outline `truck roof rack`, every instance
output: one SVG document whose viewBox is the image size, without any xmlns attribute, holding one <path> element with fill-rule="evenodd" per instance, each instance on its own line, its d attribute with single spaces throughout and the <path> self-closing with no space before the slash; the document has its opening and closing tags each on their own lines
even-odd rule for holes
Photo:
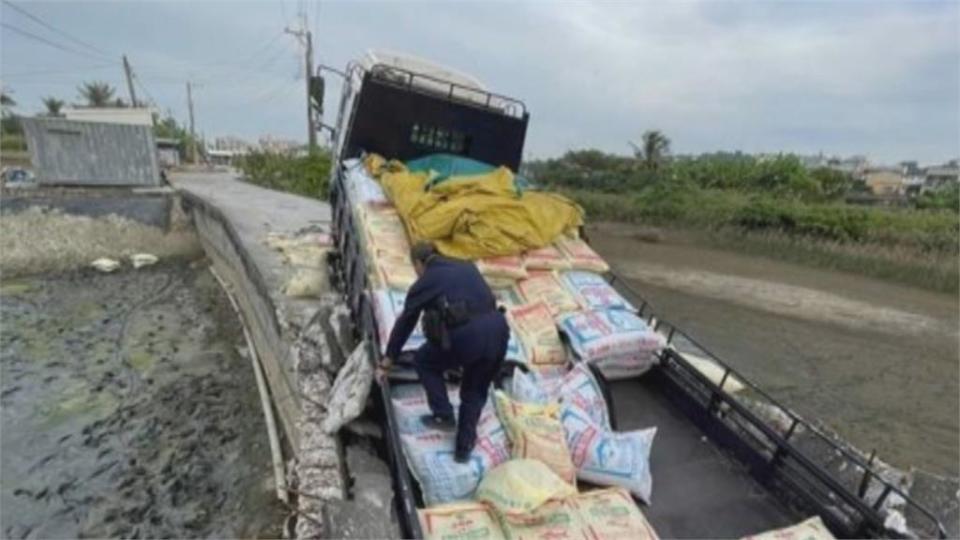
<svg viewBox="0 0 960 540">
<path fill-rule="evenodd" d="M 347 93 L 357 94 L 351 103 L 341 103 L 340 115 L 349 118 L 349 125 L 344 126 L 342 157 L 355 157 L 364 152 L 373 152 L 396 159 L 409 160 L 435 153 L 448 153 L 464 156 L 496 166 L 505 166 L 516 172 L 521 162 L 529 114 L 525 104 L 519 100 L 481 88 L 452 81 L 388 64 L 375 64 L 366 67 L 355 62 L 349 64 L 344 75 Z"/>
</svg>

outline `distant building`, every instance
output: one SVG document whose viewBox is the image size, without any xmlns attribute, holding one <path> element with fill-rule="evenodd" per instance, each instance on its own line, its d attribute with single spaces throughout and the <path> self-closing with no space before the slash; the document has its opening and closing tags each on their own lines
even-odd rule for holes
<svg viewBox="0 0 960 540">
<path fill-rule="evenodd" d="M 865 174 L 869 165 L 865 156 L 852 156 L 845 158 L 834 157 L 827 160 L 826 166 L 837 171 L 848 174 L 855 179 L 862 180 L 866 180 Z"/>
<path fill-rule="evenodd" d="M 160 166 L 165 168 L 176 167 L 181 164 L 181 149 L 179 140 L 170 138 L 156 138 L 157 153 L 158 157 L 158 162 Z"/>
<path fill-rule="evenodd" d="M 259 138 L 259 145 L 261 150 L 265 152 L 288 154 L 294 154 L 303 144 L 297 141 L 288 139 L 277 138 L 267 135 Z"/>
<path fill-rule="evenodd" d="M 902 195 L 905 189 L 904 180 L 904 176 L 900 168 L 888 167 L 876 167 L 863 170 L 863 176 L 864 182 L 875 196 L 891 196 Z"/>
<path fill-rule="evenodd" d="M 149 108 L 128 108 L 112 107 L 110 108 L 66 108 L 62 110 L 62 116 L 68 120 L 77 121 L 97 122 L 115 124 L 121 124 L 153 126 L 153 110 Z"/>
<path fill-rule="evenodd" d="M 217 150 L 230 151 L 241 153 L 247 153 L 253 149 L 253 145 L 250 143 L 240 138 L 232 136 L 215 137 L 212 148 Z"/>
<path fill-rule="evenodd" d="M 923 186 L 925 190 L 936 190 L 960 182 L 960 164 L 957 160 L 953 160 L 943 165 L 939 166 L 927 167 Z"/>
</svg>

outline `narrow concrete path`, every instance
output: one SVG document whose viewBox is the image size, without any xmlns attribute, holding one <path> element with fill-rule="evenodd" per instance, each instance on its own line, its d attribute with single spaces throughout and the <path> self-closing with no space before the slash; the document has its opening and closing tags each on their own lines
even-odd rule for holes
<svg viewBox="0 0 960 540">
<path fill-rule="evenodd" d="M 295 314 L 313 311 L 308 308 L 316 302 L 293 299 L 283 296 L 282 291 L 293 270 L 284 260 L 282 254 L 265 244 L 270 233 L 290 234 L 308 227 L 330 232 L 331 206 L 323 201 L 264 188 L 240 180 L 235 173 L 221 172 L 192 172 L 188 173 L 175 173 L 170 176 L 170 181 L 177 190 L 189 196 L 193 196 L 220 212 L 237 234 L 237 240 L 260 274 L 269 295 L 279 310 L 284 311 L 299 319 Z M 298 325 L 305 321 L 293 320 Z"/>
</svg>

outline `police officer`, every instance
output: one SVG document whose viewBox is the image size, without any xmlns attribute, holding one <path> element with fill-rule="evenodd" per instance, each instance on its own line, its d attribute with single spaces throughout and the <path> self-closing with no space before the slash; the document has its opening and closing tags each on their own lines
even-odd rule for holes
<svg viewBox="0 0 960 540">
<path fill-rule="evenodd" d="M 432 428 L 452 431 L 456 426 L 455 460 L 466 463 L 476 441 L 477 424 L 488 396 L 488 390 L 502 363 L 509 339 L 509 328 L 502 312 L 497 309 L 494 295 L 473 263 L 441 257 L 430 243 L 419 243 L 411 248 L 411 256 L 418 278 L 408 292 L 403 309 L 392 330 L 380 372 L 381 376 L 390 368 L 423 313 L 422 327 L 428 341 L 415 352 L 414 367 L 426 391 L 431 414 L 422 417 L 420 421 Z M 455 419 L 443 376 L 443 372 L 462 367 L 460 394 L 459 424 Z"/>
</svg>

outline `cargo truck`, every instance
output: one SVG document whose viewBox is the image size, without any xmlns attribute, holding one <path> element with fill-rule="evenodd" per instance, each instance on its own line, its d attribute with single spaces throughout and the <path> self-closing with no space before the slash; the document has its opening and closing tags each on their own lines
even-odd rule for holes
<svg viewBox="0 0 960 540">
<path fill-rule="evenodd" d="M 613 271 L 606 276 L 610 284 L 635 304 L 638 313 L 668 341 L 655 366 L 637 378 L 607 382 L 597 370 L 592 370 L 602 387 L 613 428 L 623 430 L 658 427 L 650 464 L 654 481 L 654 504 L 637 503 L 662 538 L 736 538 L 793 524 L 815 515 L 838 537 L 947 537 L 943 525 L 851 446 L 794 413 L 679 328 L 658 317 L 644 297 Z M 342 84 L 336 122 L 330 129 L 335 161 L 330 180 L 336 248 L 335 275 L 351 310 L 357 334 L 369 344 L 371 356 L 378 362 L 382 344 L 371 299 L 372 287 L 357 216 L 348 198 L 349 187 L 344 162 L 371 152 L 403 162 L 436 153 L 454 154 L 516 171 L 520 167 L 530 114 L 523 101 L 490 91 L 474 77 L 416 58 L 395 53 L 371 52 L 341 71 L 321 65 L 316 78 L 320 103 L 326 78 L 340 77 Z M 390 397 L 398 385 L 417 384 L 414 371 L 401 369 L 379 384 L 375 399 L 385 430 L 385 453 L 392 469 L 397 515 L 405 537 L 423 537 L 416 509 L 423 507 L 423 497 L 411 474 L 398 431 L 398 418 Z M 891 518 L 891 510 L 909 517 L 911 530 L 906 530 Z"/>
</svg>

